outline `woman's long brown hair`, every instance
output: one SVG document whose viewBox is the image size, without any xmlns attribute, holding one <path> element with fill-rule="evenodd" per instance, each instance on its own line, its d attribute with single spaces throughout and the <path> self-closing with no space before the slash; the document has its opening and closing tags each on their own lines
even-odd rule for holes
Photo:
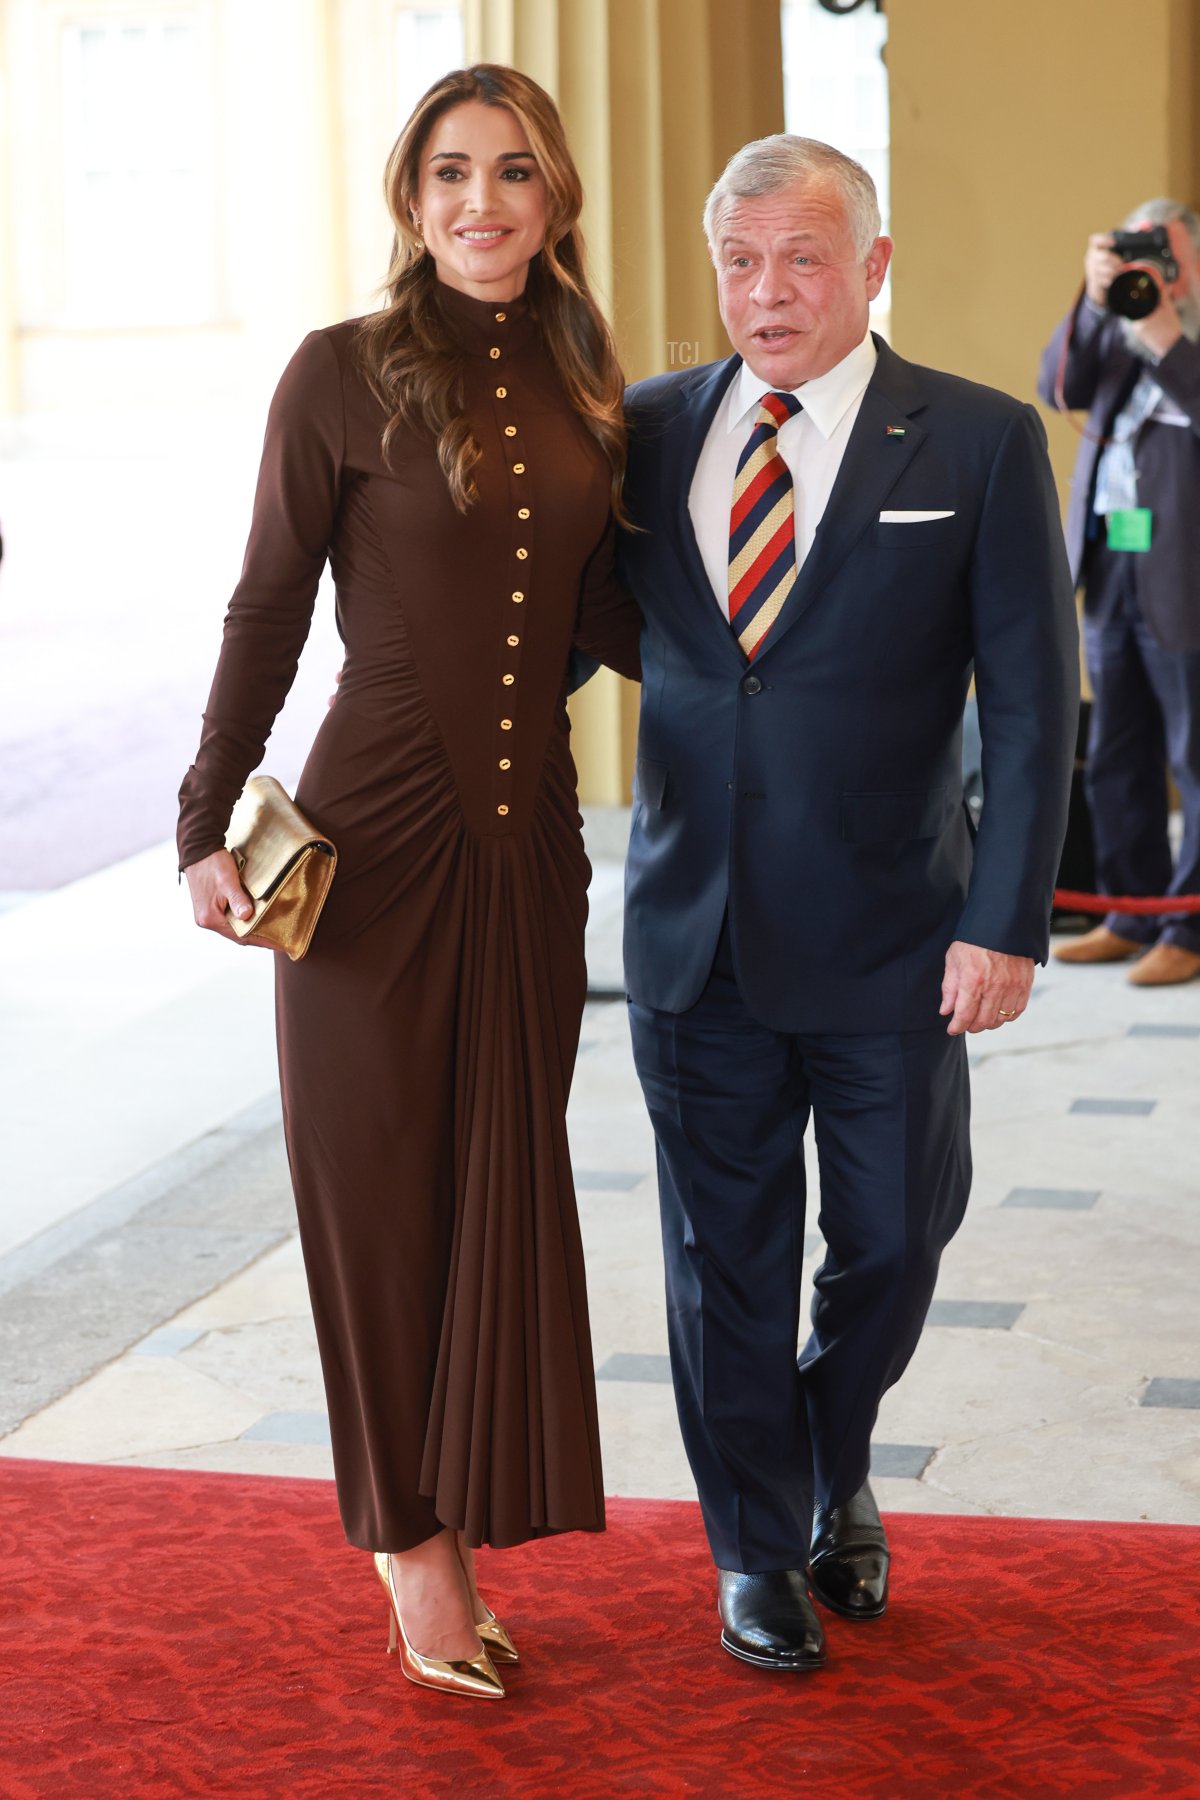
<svg viewBox="0 0 1200 1800">
<path fill-rule="evenodd" d="M 525 295 L 572 407 L 600 444 L 612 469 L 613 512 L 621 519 L 620 491 L 626 455 L 622 376 L 611 334 L 589 288 L 579 221 L 583 191 L 555 103 L 540 86 L 514 68 L 482 63 L 444 76 L 420 100 L 390 154 L 385 172 L 385 194 L 396 232 L 386 284 L 388 305 L 364 321 L 358 345 L 366 378 L 389 415 L 381 438 L 385 455 L 398 427 L 415 424 L 428 428 L 436 438 L 438 457 L 456 507 L 464 513 L 476 495 L 473 470 L 482 454 L 462 410 L 462 351 L 438 299 L 435 263 L 414 227 L 411 210 L 418 196 L 421 159 L 433 125 L 449 110 L 471 100 L 508 108 L 523 127 L 547 188 L 546 244 L 530 265 Z"/>
</svg>

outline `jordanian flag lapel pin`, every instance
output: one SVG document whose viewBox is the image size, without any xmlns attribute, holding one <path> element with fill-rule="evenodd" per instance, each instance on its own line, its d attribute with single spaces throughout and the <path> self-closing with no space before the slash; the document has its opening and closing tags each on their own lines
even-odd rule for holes
<svg viewBox="0 0 1200 1800">
<path fill-rule="evenodd" d="M 892 437 L 902 438 L 906 435 L 905 428 L 899 427 L 892 425 L 885 426 L 885 435 Z"/>
</svg>

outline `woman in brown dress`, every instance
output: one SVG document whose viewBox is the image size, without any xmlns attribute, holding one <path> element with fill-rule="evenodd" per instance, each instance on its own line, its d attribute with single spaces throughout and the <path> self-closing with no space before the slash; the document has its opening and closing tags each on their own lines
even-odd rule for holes
<svg viewBox="0 0 1200 1800">
<path fill-rule="evenodd" d="M 445 77 L 420 102 L 390 157 L 385 184 L 397 234 L 384 311 L 309 335 L 284 373 L 271 408 L 245 568 L 230 605 L 197 759 L 182 785 L 179 848 L 199 925 L 230 935 L 226 912 L 248 906 L 223 839 L 232 807 L 291 684 L 326 560 L 332 566 L 346 656 L 340 690 L 315 740 L 296 795 L 300 808 L 339 848 L 339 869 L 306 959 L 277 959 L 277 1019 L 286 1138 L 328 1401 L 340 1509 L 349 1542 L 374 1552 L 406 1674 L 425 1685 L 492 1696 L 504 1693 L 492 1660 L 516 1660 L 510 1639 L 477 1594 L 471 1547 L 603 1526 L 604 1510 L 585 1284 L 564 1117 L 586 987 L 583 948 L 587 879 L 565 702 L 572 644 L 637 675 L 636 613 L 611 578 L 613 521 L 624 457 L 620 368 L 583 273 L 579 183 L 552 100 L 524 75 L 488 64 Z"/>
</svg>

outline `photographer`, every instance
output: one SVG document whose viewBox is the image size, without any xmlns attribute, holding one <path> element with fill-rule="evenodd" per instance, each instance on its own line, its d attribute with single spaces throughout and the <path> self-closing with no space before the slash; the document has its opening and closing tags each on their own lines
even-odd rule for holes
<svg viewBox="0 0 1200 1800">
<path fill-rule="evenodd" d="M 1084 645 L 1093 694 L 1086 775 L 1100 892 L 1119 896 L 1200 893 L 1200 217 L 1176 202 L 1160 198 L 1138 207 L 1118 233 L 1091 236 L 1084 259 L 1084 290 L 1043 353 L 1038 388 L 1043 400 L 1064 410 L 1087 410 L 1088 418 L 1074 471 L 1065 532 L 1072 572 L 1084 592 Z M 1152 916 L 1110 913 L 1099 926 L 1055 951 L 1064 963 L 1105 963 L 1138 957 L 1128 980 L 1143 987 L 1183 982 L 1200 975 L 1200 913 Z M 1167 763 L 1180 792 L 1185 830 L 1174 868 L 1168 837 Z M 1128 232 L 1150 234 L 1130 243 Z"/>
</svg>

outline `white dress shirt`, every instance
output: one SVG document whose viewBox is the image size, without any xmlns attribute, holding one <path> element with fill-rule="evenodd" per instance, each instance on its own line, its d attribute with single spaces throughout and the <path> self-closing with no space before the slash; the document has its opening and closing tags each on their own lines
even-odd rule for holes
<svg viewBox="0 0 1200 1800">
<path fill-rule="evenodd" d="M 794 491 L 796 561 L 798 569 L 805 560 L 828 501 L 854 423 L 878 357 L 869 331 L 858 345 L 832 369 L 793 390 L 803 410 L 785 421 L 778 433 L 778 450 L 793 476 Z M 763 395 L 773 390 L 743 363 L 721 401 L 703 444 L 689 493 L 689 512 L 708 579 L 727 618 L 730 519 L 737 464 L 750 437 Z"/>
</svg>

